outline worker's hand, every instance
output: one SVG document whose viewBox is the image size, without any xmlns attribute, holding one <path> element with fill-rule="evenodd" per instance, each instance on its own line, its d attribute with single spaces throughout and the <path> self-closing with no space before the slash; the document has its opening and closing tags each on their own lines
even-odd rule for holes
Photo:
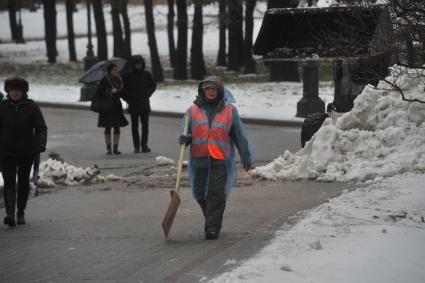
<svg viewBox="0 0 425 283">
<path fill-rule="evenodd" d="M 40 152 L 45 152 L 46 151 L 46 147 L 44 146 L 40 146 L 39 151 Z"/>
<path fill-rule="evenodd" d="M 192 143 L 192 137 L 190 136 L 184 135 L 180 135 L 179 140 L 179 144 L 183 145 L 183 144 L 187 146 L 188 145 L 191 143 Z"/>
<path fill-rule="evenodd" d="M 118 93 L 118 89 L 114 88 L 112 88 L 111 93 L 114 94 Z"/>
<path fill-rule="evenodd" d="M 250 170 L 252 165 L 250 164 L 252 163 L 247 163 L 249 162 L 245 163 L 244 162 L 243 167 L 245 171 L 249 171 Z"/>
</svg>

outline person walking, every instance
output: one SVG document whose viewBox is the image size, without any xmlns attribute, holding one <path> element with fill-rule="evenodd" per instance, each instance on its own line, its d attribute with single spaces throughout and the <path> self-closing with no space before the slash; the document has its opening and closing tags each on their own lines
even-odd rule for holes
<svg viewBox="0 0 425 283">
<path fill-rule="evenodd" d="M 106 155 L 116 154 L 120 154 L 122 153 L 118 150 L 120 138 L 120 127 L 124 127 L 129 124 L 123 113 L 123 107 L 120 99 L 124 85 L 118 67 L 112 63 L 106 66 L 106 75 L 98 84 L 95 96 L 99 99 L 110 102 L 111 108 L 105 111 L 99 111 L 98 122 L 98 127 L 105 128 L 104 134 L 107 151 Z M 110 134 L 113 128 L 113 136 Z"/>
<path fill-rule="evenodd" d="M 227 198 L 232 187 L 236 181 L 236 169 L 234 144 L 238 149 L 243 167 L 247 171 L 251 168 L 254 157 L 252 149 L 245 127 L 240 118 L 236 107 L 230 103 L 226 103 L 224 97 L 224 87 L 220 78 L 214 76 L 201 81 L 198 88 L 198 96 L 189 110 L 189 127 L 187 135 L 181 134 L 179 138 L 179 144 L 190 145 L 190 155 L 189 172 L 192 184 L 193 196 L 201 207 L 205 220 L 204 230 L 206 239 L 217 239 L 220 232 Z"/>
<path fill-rule="evenodd" d="M 24 79 L 17 77 L 6 79 L 4 87 L 7 94 L 5 99 L 0 102 L 0 155 L 2 162 L 2 173 L 4 181 L 4 198 L 6 213 L 4 220 L 4 224 L 12 227 L 26 223 L 25 218 L 25 211 L 30 189 L 29 182 L 31 169 L 35 156 L 46 149 L 47 137 L 47 127 L 41 111 L 38 105 L 32 100 L 28 98 L 29 83 Z M 15 204 L 17 207 L 17 217 L 15 221 Z M 16 174 L 18 177 L 18 183 L 16 191 Z"/>
<path fill-rule="evenodd" d="M 124 77 L 125 98 L 129 105 L 129 111 L 131 118 L 132 135 L 134 148 L 134 153 L 145 152 L 143 153 L 151 152 L 151 150 L 148 146 L 149 124 L 149 116 L 151 111 L 150 104 L 150 98 L 156 89 L 156 85 L 150 73 L 145 70 L 145 63 L 144 58 L 140 55 L 133 55 L 130 60 L 130 66 L 131 70 Z M 141 124 L 141 140 L 139 133 L 139 119 Z"/>
</svg>

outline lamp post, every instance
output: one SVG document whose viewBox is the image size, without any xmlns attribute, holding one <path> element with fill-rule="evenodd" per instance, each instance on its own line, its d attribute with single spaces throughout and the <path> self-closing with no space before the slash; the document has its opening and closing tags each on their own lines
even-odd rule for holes
<svg viewBox="0 0 425 283">
<path fill-rule="evenodd" d="M 86 56 L 84 58 L 84 71 L 86 71 L 92 67 L 98 61 L 97 56 L 96 58 L 93 51 L 91 28 L 91 0 L 87 0 L 87 11 L 88 33 L 88 40 Z M 81 88 L 80 97 L 80 101 L 87 101 L 91 100 L 94 95 L 96 91 L 96 87 L 97 87 L 96 83 L 84 83 L 83 87 Z"/>
</svg>

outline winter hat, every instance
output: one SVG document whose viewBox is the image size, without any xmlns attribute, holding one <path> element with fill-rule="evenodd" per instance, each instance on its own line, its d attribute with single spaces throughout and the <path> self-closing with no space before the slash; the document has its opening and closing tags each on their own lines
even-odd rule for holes
<svg viewBox="0 0 425 283">
<path fill-rule="evenodd" d="M 116 67 L 118 66 L 113 63 L 111 63 L 106 66 L 106 71 L 108 75 L 110 74 L 111 70 L 115 67 Z"/>
<path fill-rule="evenodd" d="M 198 90 L 198 95 L 204 97 L 204 92 L 205 88 L 209 87 L 213 87 L 217 89 L 218 94 L 217 99 L 217 101 L 221 100 L 224 96 L 224 86 L 222 81 L 220 77 L 216 76 L 210 76 L 200 82 Z"/>
<path fill-rule="evenodd" d="M 143 57 L 144 56 L 138 55 L 133 55 L 130 57 L 130 61 L 132 65 L 134 65 L 138 63 L 141 63 L 145 68 L 145 61 Z"/>
<path fill-rule="evenodd" d="M 6 79 L 4 86 L 4 90 L 8 93 L 11 89 L 17 89 L 22 91 L 26 94 L 29 90 L 29 86 L 28 81 L 25 80 L 25 79 L 18 77 L 13 77 L 11 78 Z"/>
</svg>

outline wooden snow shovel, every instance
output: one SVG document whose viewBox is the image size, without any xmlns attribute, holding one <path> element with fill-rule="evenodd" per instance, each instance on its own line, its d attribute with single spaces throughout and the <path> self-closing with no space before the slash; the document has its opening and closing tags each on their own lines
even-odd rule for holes
<svg viewBox="0 0 425 283">
<path fill-rule="evenodd" d="M 180 182 L 183 160 L 184 156 L 185 144 L 180 145 L 178 161 L 177 166 L 177 175 L 176 180 L 175 191 L 170 191 L 171 196 L 171 200 L 163 220 L 162 225 L 165 237 L 166 239 L 169 233 L 181 200 L 179 196 Z M 184 129 L 183 134 L 187 135 L 188 131 L 189 119 L 189 111 L 186 111 L 184 118 Z"/>
</svg>

